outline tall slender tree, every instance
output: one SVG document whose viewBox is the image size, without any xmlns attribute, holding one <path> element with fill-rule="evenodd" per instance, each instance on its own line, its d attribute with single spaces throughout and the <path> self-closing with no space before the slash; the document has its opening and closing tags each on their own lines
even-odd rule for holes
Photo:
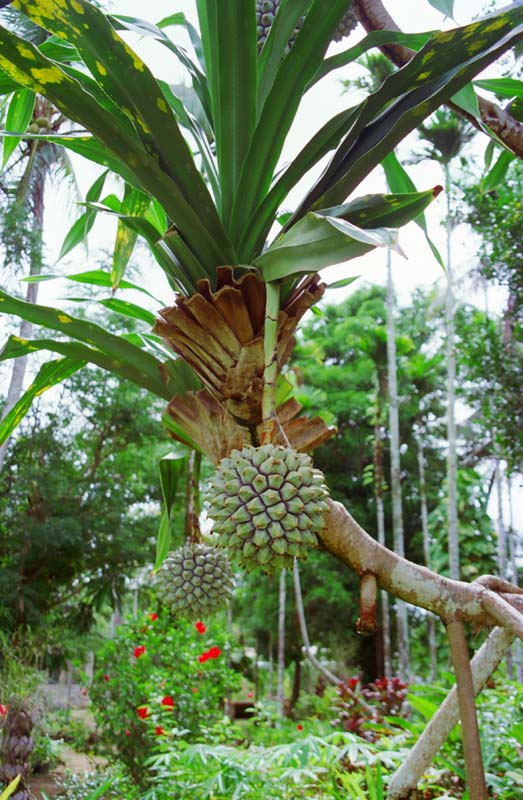
<svg viewBox="0 0 523 800">
<path fill-rule="evenodd" d="M 446 241 L 446 255 L 445 262 L 447 283 L 446 290 L 446 351 L 447 373 L 447 524 L 449 567 L 450 576 L 459 581 L 460 573 L 457 472 L 458 468 L 456 419 L 455 297 L 454 290 L 455 279 L 452 246 L 452 237 L 454 225 L 453 199 L 454 185 L 451 167 L 451 163 L 460 153 L 464 145 L 471 140 L 475 131 L 452 112 L 445 110 L 438 110 L 430 121 L 419 126 L 418 131 L 420 138 L 430 145 L 423 155 L 438 162 L 443 170 L 446 201 L 446 217 L 445 221 Z"/>
</svg>

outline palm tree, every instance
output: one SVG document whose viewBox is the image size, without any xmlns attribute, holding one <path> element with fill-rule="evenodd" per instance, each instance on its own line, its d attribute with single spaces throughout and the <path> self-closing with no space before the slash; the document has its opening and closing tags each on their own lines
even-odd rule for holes
<svg viewBox="0 0 523 800">
<path fill-rule="evenodd" d="M 455 404 L 456 379 L 455 323 L 454 268 L 452 257 L 453 207 L 453 186 L 451 163 L 460 153 L 464 145 L 468 143 L 475 134 L 474 129 L 454 114 L 446 110 L 438 110 L 430 121 L 419 126 L 418 131 L 421 139 L 429 144 L 422 156 L 436 160 L 443 168 L 447 208 L 445 227 L 446 231 L 446 257 L 445 261 L 447 281 L 446 300 L 446 348 L 447 370 L 447 437 L 448 441 L 447 462 L 447 527 L 450 576 L 459 581 L 460 573 L 458 506 L 457 469 L 458 470 Z"/>
<path fill-rule="evenodd" d="M 0 224 L 0 241 L 4 254 L 4 271 L 10 270 L 10 276 L 19 275 L 23 268 L 27 268 L 27 277 L 31 278 L 42 272 L 44 262 L 43 243 L 44 210 L 46 189 L 53 178 L 61 177 L 70 182 L 74 180 L 70 162 L 65 150 L 52 142 L 44 139 L 23 139 L 13 154 L 11 140 L 6 138 L 4 146 L 4 170 L 0 175 L 0 189 L 4 195 L 2 220 Z M 28 133 L 41 133 L 58 134 L 66 121 L 65 117 L 43 96 L 26 91 L 16 92 L 6 99 L 5 109 L 7 113 L 6 125 L 11 114 L 17 124 L 26 120 Z M 13 360 L 12 373 L 0 419 L 4 418 L 17 403 L 22 393 L 27 361 L 25 355 Z M 48 33 L 9 8 L 5 13 L 12 29 L 34 43 L 39 45 L 48 38 Z M 37 303 L 39 283 L 29 281 L 24 299 L 28 303 Z M 31 337 L 33 326 L 29 320 L 22 320 L 19 330 L 19 337 L 26 340 Z M 8 439 L 0 445 L 0 472 L 3 466 L 8 445 Z M 29 113 L 24 120 L 24 109 Z M 18 106 L 22 110 L 17 114 Z"/>
<path fill-rule="evenodd" d="M 25 408 L 32 397 L 91 362 L 128 379 L 169 402 L 164 419 L 168 432 L 219 464 L 233 449 L 268 442 L 308 452 L 332 433 L 323 424 L 301 416 L 292 400 L 280 402 L 278 378 L 292 348 L 293 335 L 304 312 L 320 299 L 324 288 L 316 271 L 364 254 L 377 246 L 395 246 L 393 229 L 418 216 L 433 199 L 434 190 L 348 199 L 362 180 L 403 137 L 522 36 L 523 10 L 518 7 L 470 27 L 434 34 L 406 66 L 386 80 L 370 97 L 330 119 L 282 170 L 278 171 L 282 149 L 305 91 L 341 64 L 324 56 L 349 3 L 345 0 L 283 0 L 262 50 L 258 53 L 255 2 L 196 0 L 202 40 L 191 30 L 197 51 L 195 60 L 175 46 L 164 32 L 134 20 L 111 19 L 85 0 L 62 0 L 58 8 L 45 0 L 16 0 L 20 11 L 66 43 L 51 56 L 0 25 L 0 67 L 10 82 L 43 94 L 66 117 L 85 127 L 93 136 L 61 137 L 60 142 L 114 171 L 128 183 L 127 202 L 117 212 L 122 223 L 145 238 L 177 294 L 173 305 L 163 309 L 152 338 L 127 339 L 58 309 L 26 303 L 0 291 L 0 310 L 54 330 L 55 337 L 24 342 L 8 340 L 3 358 L 45 348 L 62 356 L 44 366 L 23 399 Z M 214 150 L 168 85 L 159 82 L 118 33 L 118 25 L 156 37 L 186 64 L 214 135 Z M 398 557 L 366 539 L 341 508 L 331 503 L 323 540 L 337 527 L 339 536 L 328 543 L 332 553 L 353 535 L 360 536 L 358 548 L 337 553 L 351 565 L 372 546 L 383 555 L 374 565 L 381 582 L 405 598 L 410 587 L 388 566 Z M 280 218 L 283 203 L 299 181 L 332 150 L 326 168 L 289 217 Z M 100 283 L 109 279 L 114 292 L 123 284 L 123 268 L 96 275 Z M 0 426 L 4 438 L 20 419 L 23 407 L 18 404 Z M 301 16 L 304 20 L 290 50 L 287 44 Z M 284 224 L 275 240 L 271 233 L 279 218 Z M 181 132 L 188 129 L 197 158 Z M 402 561 L 403 576 L 416 566 Z M 348 51 L 340 61 L 346 64 L 355 53 Z M 75 57 L 81 60 L 81 69 L 70 66 Z M 164 350 L 160 336 L 178 357 Z M 343 526 L 336 526 L 336 514 L 343 514 Z"/>
</svg>

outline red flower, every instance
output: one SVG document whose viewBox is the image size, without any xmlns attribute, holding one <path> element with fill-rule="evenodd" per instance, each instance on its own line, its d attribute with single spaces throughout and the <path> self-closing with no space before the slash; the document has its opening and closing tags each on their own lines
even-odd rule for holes
<svg viewBox="0 0 523 800">
<path fill-rule="evenodd" d="M 155 730 L 155 734 L 158 735 L 163 735 L 164 733 L 164 728 L 161 726 L 156 726 Z"/>
<path fill-rule="evenodd" d="M 168 695 L 162 699 L 161 704 L 162 705 L 171 708 L 175 707 L 174 706 L 174 701 L 172 697 Z"/>
<path fill-rule="evenodd" d="M 148 614 L 149 619 L 152 621 L 156 621 L 158 619 L 158 615 L 156 612 L 152 612 Z"/>
<path fill-rule="evenodd" d="M 146 649 L 144 645 L 139 646 L 135 647 L 134 652 L 134 656 L 136 659 L 140 657 L 145 653 Z"/>
<path fill-rule="evenodd" d="M 88 692 L 89 691 L 85 688 L 83 688 L 81 689 L 81 693 L 83 696 L 87 696 Z"/>
<path fill-rule="evenodd" d="M 103 678 L 105 681 L 109 681 L 110 679 L 110 678 L 109 674 L 104 674 Z"/>
<path fill-rule="evenodd" d="M 145 719 L 150 716 L 150 714 L 147 706 L 140 706 L 142 707 L 138 707 L 137 711 L 139 719 Z"/>
<path fill-rule="evenodd" d="M 0 704 L 0 716 L 4 716 L 7 715 L 8 711 L 8 707 L 5 705 Z"/>
<path fill-rule="evenodd" d="M 221 649 L 216 646 L 214 646 L 209 649 L 208 653 L 208 657 L 212 659 L 214 659 L 218 658 L 221 654 Z"/>
<path fill-rule="evenodd" d="M 200 621 L 198 621 L 195 623 L 195 627 L 197 631 L 201 634 L 205 633 L 207 629 L 206 630 L 206 626 Z"/>
<path fill-rule="evenodd" d="M 131 736 L 131 731 L 129 729 L 125 729 L 125 736 Z"/>
<path fill-rule="evenodd" d="M 205 652 L 198 656 L 198 659 L 199 663 L 203 663 L 206 662 L 209 658 L 209 656 L 208 652 Z"/>
<path fill-rule="evenodd" d="M 303 726 L 302 724 L 298 724 L 297 727 L 298 730 L 301 731 L 303 730 Z"/>
<path fill-rule="evenodd" d="M 192 687 L 192 693 L 196 693 L 198 692 L 198 688 L 196 687 Z"/>
<path fill-rule="evenodd" d="M 248 692 L 247 696 L 248 698 L 252 698 L 254 697 L 254 693 L 252 692 Z"/>
</svg>

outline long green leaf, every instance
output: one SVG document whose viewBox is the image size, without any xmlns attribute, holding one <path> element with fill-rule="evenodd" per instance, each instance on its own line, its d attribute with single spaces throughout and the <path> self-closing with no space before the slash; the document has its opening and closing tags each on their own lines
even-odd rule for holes
<svg viewBox="0 0 523 800">
<path fill-rule="evenodd" d="M 159 569 L 169 552 L 171 543 L 171 520 L 168 512 L 166 509 L 161 513 L 160 523 L 157 535 L 156 549 L 155 562 L 153 568 L 153 572 Z"/>
<path fill-rule="evenodd" d="M 341 219 L 310 213 L 296 224 L 290 231 L 279 236 L 267 250 L 255 262 L 266 282 L 284 280 L 297 275 L 316 272 L 325 267 L 359 257 L 379 246 L 397 249 L 397 232 L 386 228 L 370 229 L 364 230 Z"/>
<path fill-rule="evenodd" d="M 205 267 L 203 277 L 213 277 L 216 263 L 237 263 L 223 232 L 210 231 L 203 222 L 201 213 L 190 205 L 178 186 L 162 168 L 153 155 L 148 153 L 141 144 L 76 81 L 64 72 L 56 63 L 45 58 L 38 49 L 6 29 L 0 27 L 0 65 L 7 73 L 12 73 L 21 84 L 49 98 L 67 117 L 84 125 L 102 141 L 121 165 L 120 173 L 134 174 L 135 182 L 158 199 L 183 233 L 190 247 Z"/>
<path fill-rule="evenodd" d="M 147 380 L 156 393 L 168 399 L 175 393 L 164 382 L 161 375 L 162 365 L 153 356 L 92 322 L 76 318 L 65 312 L 51 307 L 26 302 L 13 297 L 0 290 L 0 313 L 11 314 L 33 323 L 65 334 L 114 359 L 115 369 L 123 365 L 135 375 L 135 382 L 147 386 Z"/>
<path fill-rule="evenodd" d="M 507 173 L 509 166 L 516 157 L 515 154 L 511 153 L 507 150 L 503 150 L 491 168 L 481 180 L 480 185 L 481 191 L 486 193 L 492 191 L 497 188 L 504 179 Z"/>
<path fill-rule="evenodd" d="M 0 800 L 7 800 L 14 792 L 17 787 L 21 777 L 19 773 L 10 783 L 0 796 Z"/>
<path fill-rule="evenodd" d="M 169 399 L 170 394 L 162 380 L 151 381 L 150 377 L 123 360 L 110 356 L 99 350 L 81 343 L 47 338 L 27 340 L 11 335 L 0 354 L 0 360 L 20 357 L 44 350 L 57 353 L 76 360 L 80 360 L 84 363 L 91 363 L 105 370 L 124 378 L 164 399 Z"/>
<path fill-rule="evenodd" d="M 518 79 L 510 78 L 495 78 L 491 79 L 480 79 L 473 82 L 476 87 L 493 92 L 500 97 L 508 98 L 517 97 L 523 97 L 523 81 Z"/>
<path fill-rule="evenodd" d="M 359 58 L 369 50 L 383 45 L 398 44 L 416 51 L 422 48 L 433 35 L 434 31 L 419 33 L 406 33 L 398 31 L 386 31 L 378 30 L 368 34 L 356 45 L 342 52 L 325 59 L 308 87 L 309 88 L 333 70 L 343 67 Z"/>
<path fill-rule="evenodd" d="M 75 45 L 86 64 L 102 88 L 118 105 L 136 118 L 137 132 L 144 144 L 160 161 L 164 170 L 179 186 L 186 200 L 200 215 L 207 229 L 227 248 L 226 238 L 214 205 L 203 180 L 195 165 L 189 148 L 163 95 L 157 82 L 148 67 L 116 32 L 105 15 L 88 0 L 62 0 L 59 7 L 49 5 L 48 0 L 15 0 L 14 5 L 37 24 Z"/>
<path fill-rule="evenodd" d="M 177 45 L 160 29 L 166 26 L 166 22 L 156 25 L 144 20 L 126 16 L 117 15 L 109 17 L 116 27 L 124 28 L 155 39 L 172 51 L 191 75 L 193 88 L 198 96 L 207 119 L 208 124 L 212 126 L 212 115 L 210 95 L 206 77 L 194 63 L 183 48 Z M 172 15 L 171 20 L 175 17 L 179 19 L 177 23 L 172 22 L 169 24 L 182 24 L 195 35 L 194 28 L 187 23 L 184 13 Z"/>
<path fill-rule="evenodd" d="M 85 212 L 75 221 L 65 237 L 60 252 L 58 261 L 62 258 L 81 242 L 85 242 L 87 236 L 94 224 L 96 216 L 96 212 L 90 209 Z M 107 171 L 104 171 L 93 183 L 87 193 L 86 198 L 89 202 L 97 201 L 100 197 L 107 175 Z"/>
<path fill-rule="evenodd" d="M 255 91 L 257 67 L 256 20 L 254 3 L 247 3 L 243 0 L 223 0 L 219 3 L 207 3 L 206 8 L 208 31 L 213 31 L 206 43 L 206 50 L 210 59 L 207 69 L 210 79 L 211 98 L 221 190 L 221 216 L 227 226 L 238 187 L 241 169 L 250 146 L 256 121 L 256 95 Z"/>
<path fill-rule="evenodd" d="M 111 274 L 102 270 L 93 270 L 84 272 L 67 275 L 51 274 L 47 273 L 42 275 L 38 275 L 27 277 L 22 279 L 23 282 L 40 282 L 58 279 L 64 279 L 78 283 L 103 287 L 111 287 Z M 162 302 L 144 288 L 134 283 L 122 280 L 119 285 L 119 290 L 126 289 L 131 289 L 145 294 L 150 297 L 158 303 Z"/>
<path fill-rule="evenodd" d="M 258 106 L 262 107 L 277 76 L 282 61 L 288 49 L 288 42 L 295 37 L 295 31 L 298 27 L 300 19 L 310 4 L 310 0 L 282 0 L 275 18 L 270 28 L 268 37 L 264 44 L 259 59 L 259 73 Z"/>
<path fill-rule="evenodd" d="M 17 427 L 28 412 L 34 399 L 42 394 L 53 386 L 65 380 L 84 366 L 85 362 L 70 358 L 65 358 L 46 363 L 40 369 L 34 380 L 15 405 L 0 422 L 0 444 L 6 441 Z"/>
<path fill-rule="evenodd" d="M 26 89 L 22 89 L 14 93 L 9 103 L 6 118 L 6 130 L 13 132 L 21 132 L 25 131 L 31 119 L 35 103 L 35 94 L 30 90 Z M 21 140 L 19 135 L 3 139 L 2 169 L 5 167 L 15 149 Z"/>
<path fill-rule="evenodd" d="M 438 186 L 424 192 L 410 191 L 400 191 L 399 185 L 394 185 L 395 193 L 391 194 L 375 194 L 362 196 L 345 204 L 326 209 L 318 210 L 318 214 L 342 219 L 364 229 L 379 227 L 400 227 L 413 220 L 417 221 L 428 206 L 442 192 L 442 187 Z"/>
<path fill-rule="evenodd" d="M 326 5 L 324 0 L 313 0 L 291 50 L 282 62 L 259 116 L 242 172 L 231 217 L 230 234 L 234 243 L 241 239 L 247 224 L 259 202 L 265 195 L 269 187 L 287 135 L 306 87 L 319 68 L 325 51 L 347 6 L 346 0 L 332 0 Z"/>
<path fill-rule="evenodd" d="M 388 186 L 392 192 L 415 192 L 416 188 L 414 183 L 406 171 L 397 158 L 395 152 L 391 151 L 382 161 L 381 164 L 384 170 Z M 419 216 L 413 218 L 413 221 L 423 230 L 428 244 L 441 267 L 445 268 L 443 260 L 436 246 L 432 241 L 429 235 L 425 216 L 422 212 Z"/>
<path fill-rule="evenodd" d="M 180 456 L 176 454 L 169 454 L 159 461 L 160 480 L 164 505 L 164 510 L 161 517 L 157 539 L 156 556 L 153 570 L 156 571 L 162 564 L 170 549 L 172 512 L 174 505 L 179 484 L 187 465 L 187 456 Z"/>
<path fill-rule="evenodd" d="M 125 218 L 118 219 L 117 233 L 113 253 L 111 278 L 113 290 L 118 288 L 133 252 L 138 236 L 138 232 L 127 225 L 125 220 L 129 217 L 136 217 L 141 218 L 147 210 L 152 198 L 130 185 L 125 184 L 124 195 L 121 206 L 121 211 Z"/>
<path fill-rule="evenodd" d="M 359 116 L 320 179 L 304 199 L 290 225 L 311 208 L 337 204 L 345 199 L 355 187 L 383 158 L 402 139 L 443 102 L 461 89 L 480 71 L 523 37 L 523 8 L 517 7 L 505 13 L 459 28 L 434 34 L 422 50 L 418 52 L 404 68 L 389 76 L 381 87 L 362 104 Z"/>
</svg>

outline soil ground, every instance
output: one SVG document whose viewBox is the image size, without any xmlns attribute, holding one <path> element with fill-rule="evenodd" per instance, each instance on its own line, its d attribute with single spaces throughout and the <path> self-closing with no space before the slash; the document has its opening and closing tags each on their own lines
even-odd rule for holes
<svg viewBox="0 0 523 800">
<path fill-rule="evenodd" d="M 42 775 L 33 776 L 29 781 L 30 789 L 34 796 L 35 800 L 43 800 L 41 792 L 44 791 L 50 799 L 57 796 L 60 790 L 61 781 L 67 772 L 78 773 L 89 773 L 95 770 L 97 765 L 105 763 L 105 759 L 97 756 L 90 756 L 83 753 L 79 753 L 70 748 L 65 746 L 61 753 L 61 764 L 49 773 Z"/>
</svg>

